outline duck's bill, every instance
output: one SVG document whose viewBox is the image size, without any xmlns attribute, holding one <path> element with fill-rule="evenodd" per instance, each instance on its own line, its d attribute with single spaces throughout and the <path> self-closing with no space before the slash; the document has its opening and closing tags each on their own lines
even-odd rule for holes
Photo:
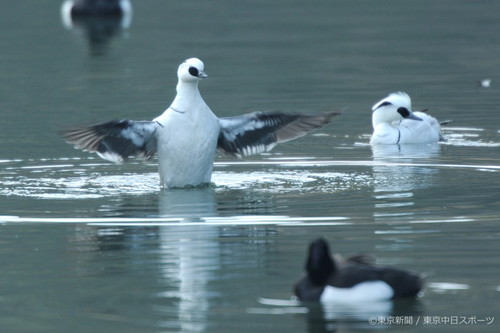
<svg viewBox="0 0 500 333">
<path fill-rule="evenodd" d="M 410 119 L 418 121 L 422 121 L 423 119 L 417 116 L 413 113 L 412 113 L 407 117 L 406 118 L 406 119 Z"/>
<path fill-rule="evenodd" d="M 209 76 L 205 73 L 207 72 L 201 71 L 200 72 L 199 70 L 198 77 L 203 79 L 208 77 Z"/>
</svg>

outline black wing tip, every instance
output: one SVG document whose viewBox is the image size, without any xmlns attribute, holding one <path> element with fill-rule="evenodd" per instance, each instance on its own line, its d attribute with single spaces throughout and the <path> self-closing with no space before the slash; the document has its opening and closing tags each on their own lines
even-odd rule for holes
<svg viewBox="0 0 500 333">
<path fill-rule="evenodd" d="M 98 137 L 98 134 L 95 130 L 94 125 L 69 125 L 65 126 L 57 131 L 58 135 L 67 143 L 73 145 L 77 149 L 81 149 L 87 151 L 94 152 L 98 150 L 96 145 Z M 89 139 L 93 139 L 91 144 L 89 143 Z"/>
<path fill-rule="evenodd" d="M 151 159 L 156 151 L 148 149 L 147 144 L 140 147 L 135 147 L 129 142 L 129 138 L 121 138 L 122 130 L 127 129 L 133 123 L 137 123 L 126 119 L 122 120 L 114 120 L 96 124 L 92 124 L 70 125 L 62 127 L 58 132 L 59 136 L 69 144 L 73 145 L 75 149 L 78 149 L 89 152 L 96 153 L 103 159 L 116 163 L 122 163 L 132 156 L 138 156 L 146 160 Z"/>
<path fill-rule="evenodd" d="M 328 112 L 312 113 L 284 113 L 285 115 L 294 116 L 298 119 L 302 118 L 303 119 L 307 119 L 307 118 L 316 120 L 320 121 L 323 125 L 329 123 L 333 117 L 343 114 L 339 111 L 326 111 Z"/>
<path fill-rule="evenodd" d="M 125 127 L 129 122 L 129 120 L 112 120 L 107 122 L 97 123 L 86 123 L 75 125 L 64 125 L 57 131 L 58 135 L 65 139 L 69 136 L 72 136 L 77 133 L 94 131 L 97 132 L 100 130 L 113 127 L 121 123 Z"/>
<path fill-rule="evenodd" d="M 326 112 L 318 114 L 318 116 L 320 116 L 324 117 L 325 120 L 325 124 L 331 121 L 332 118 L 336 116 L 341 115 L 342 113 L 338 111 L 328 111 L 330 112 Z"/>
<path fill-rule="evenodd" d="M 340 111 L 331 111 L 324 113 L 329 117 L 331 118 L 335 116 L 341 115 L 343 113 Z"/>
<path fill-rule="evenodd" d="M 320 128 L 329 123 L 330 123 L 331 119 L 336 116 L 341 114 L 341 112 L 335 111 L 331 111 L 329 112 L 318 113 L 306 114 L 296 114 L 297 120 L 304 123 L 309 125 L 311 127 L 306 131 L 308 132 L 318 128 Z"/>
</svg>

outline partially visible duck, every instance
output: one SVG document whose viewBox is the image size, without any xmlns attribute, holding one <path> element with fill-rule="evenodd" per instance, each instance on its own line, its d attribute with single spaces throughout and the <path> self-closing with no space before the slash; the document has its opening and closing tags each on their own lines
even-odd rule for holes
<svg viewBox="0 0 500 333">
<path fill-rule="evenodd" d="M 132 10 L 131 4 L 129 0 L 66 0 L 63 5 L 64 10 L 68 12 L 73 16 L 120 16 L 124 15 L 128 13 Z"/>
<path fill-rule="evenodd" d="M 131 22 L 132 10 L 132 6 L 129 0 L 65 0 L 61 8 L 61 13 L 63 22 L 66 27 L 71 28 L 75 19 L 80 18 L 121 18 L 121 28 L 128 28 Z"/>
<path fill-rule="evenodd" d="M 307 273 L 296 285 L 294 291 L 300 301 L 309 302 L 372 302 L 388 300 L 399 298 L 412 298 L 417 296 L 423 286 L 423 278 L 417 274 L 395 268 L 373 265 L 363 256 L 357 256 L 345 259 L 332 258 L 328 243 L 321 238 L 311 242 L 305 267 Z"/>
<path fill-rule="evenodd" d="M 441 133 L 441 124 L 433 117 L 421 111 L 412 112 L 411 97 L 404 92 L 394 92 L 378 102 L 372 108 L 372 118 L 373 132 L 370 143 L 373 144 L 404 144 L 427 143 L 435 143 L 445 140 Z"/>
</svg>

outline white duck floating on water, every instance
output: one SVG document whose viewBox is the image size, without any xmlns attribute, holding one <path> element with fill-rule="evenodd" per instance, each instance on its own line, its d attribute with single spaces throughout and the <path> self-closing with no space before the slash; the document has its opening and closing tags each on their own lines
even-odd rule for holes
<svg viewBox="0 0 500 333">
<path fill-rule="evenodd" d="M 404 92 L 394 92 L 378 102 L 372 108 L 372 123 L 374 129 L 370 143 L 373 144 L 404 144 L 435 143 L 441 141 L 446 141 L 441 132 L 441 125 L 448 122 L 440 123 L 433 117 L 421 111 L 412 112 L 411 100 L 409 95 Z"/>
<path fill-rule="evenodd" d="M 102 158 L 119 163 L 131 156 L 138 156 L 148 159 L 157 153 L 161 186 L 165 188 L 199 186 L 210 182 L 217 149 L 231 155 L 240 157 L 269 151 L 280 142 L 285 142 L 301 136 L 328 123 L 337 112 L 329 112 L 317 114 L 298 114 L 278 112 L 267 113 L 256 112 L 233 117 L 218 118 L 204 101 L 198 89 L 198 82 L 207 77 L 203 62 L 195 57 L 182 62 L 178 69 L 177 95 L 168 109 L 162 114 L 151 121 L 133 121 L 129 120 L 111 121 L 95 125 L 86 125 L 67 128 L 61 132 L 61 136 L 70 144 L 74 144 L 76 148 L 96 153 Z"/>
</svg>

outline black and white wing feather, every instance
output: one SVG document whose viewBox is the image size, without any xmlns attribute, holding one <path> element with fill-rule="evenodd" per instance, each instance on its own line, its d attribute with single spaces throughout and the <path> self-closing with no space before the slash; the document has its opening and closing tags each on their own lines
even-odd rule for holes
<svg viewBox="0 0 500 333">
<path fill-rule="evenodd" d="M 159 124 L 151 121 L 139 121 L 122 120 L 118 121 L 111 121 L 95 125 L 88 125 L 72 127 L 68 127 L 60 132 L 61 137 L 78 149 L 91 152 L 95 152 L 102 158 L 116 163 L 120 163 L 132 156 L 139 156 L 145 159 L 151 158 L 157 152 L 157 142 L 155 133 Z"/>
<path fill-rule="evenodd" d="M 329 122 L 332 117 L 338 114 L 337 112 L 330 112 L 319 114 L 299 114 L 275 112 L 271 113 L 256 112 L 240 116 L 219 118 L 219 122 L 221 129 L 218 140 L 218 148 L 223 151 L 231 155 L 240 157 L 269 151 L 279 143 L 288 141 L 302 136 L 313 130 L 321 127 Z"/>
</svg>

